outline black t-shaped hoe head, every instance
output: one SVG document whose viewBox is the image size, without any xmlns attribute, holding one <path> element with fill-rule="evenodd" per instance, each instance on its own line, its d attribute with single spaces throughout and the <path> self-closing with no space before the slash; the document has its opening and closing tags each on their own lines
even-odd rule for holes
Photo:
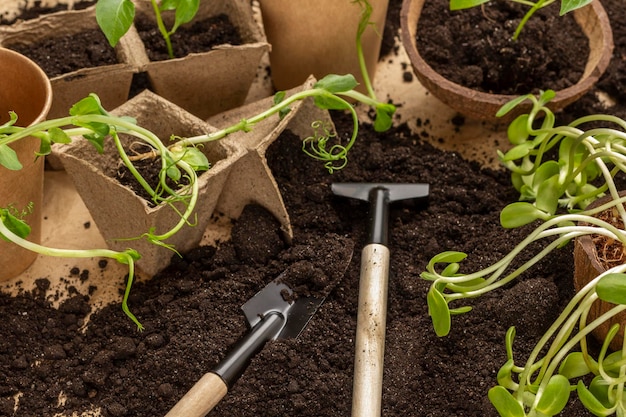
<svg viewBox="0 0 626 417">
<path fill-rule="evenodd" d="M 352 409 L 351 417 L 380 417 L 382 405 L 382 385 L 389 271 L 388 226 L 388 205 L 396 201 L 428 197 L 430 187 L 426 184 L 350 183 L 335 183 L 330 187 L 335 195 L 367 201 L 370 203 L 369 217 L 370 227 L 368 242 L 361 252 L 361 266 L 360 273 L 355 351 Z"/>
<path fill-rule="evenodd" d="M 390 203 L 397 201 L 427 197 L 429 193 L 429 185 L 420 183 L 416 184 L 408 183 L 332 183 L 331 188 L 332 192 L 336 195 L 370 202 L 369 218 L 370 230 L 368 243 L 376 243 L 387 245 L 388 239 L 388 207 Z"/>
</svg>

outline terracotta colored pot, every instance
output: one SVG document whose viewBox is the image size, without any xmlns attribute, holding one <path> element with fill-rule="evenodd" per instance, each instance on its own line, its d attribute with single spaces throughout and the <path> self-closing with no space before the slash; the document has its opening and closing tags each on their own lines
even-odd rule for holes
<svg viewBox="0 0 626 417">
<path fill-rule="evenodd" d="M 8 49 L 0 48 L 0 124 L 9 120 L 9 111 L 14 111 L 18 116 L 17 126 L 28 126 L 44 120 L 51 106 L 52 100 L 52 88 L 47 76 L 35 63 L 22 55 Z M 33 202 L 33 211 L 24 218 L 33 229 L 28 239 L 40 244 L 41 233 L 43 190 L 43 174 L 44 158 L 35 158 L 35 152 L 39 150 L 39 141 L 35 138 L 26 138 L 10 146 L 16 151 L 23 168 L 16 172 L 0 166 L 0 207 L 11 205 L 21 211 Z M 38 254 L 26 250 L 11 243 L 0 240 L 0 281 L 8 280 L 22 273 L 36 258 Z"/>
<path fill-rule="evenodd" d="M 420 22 L 420 16 L 425 0 L 403 0 L 401 15 L 401 37 L 402 43 L 407 52 L 415 74 L 424 87 L 445 104 L 467 117 L 484 120 L 497 121 L 508 123 L 516 116 L 529 110 L 530 104 L 526 105 L 522 104 L 503 118 L 496 118 L 496 114 L 502 105 L 517 96 L 511 95 L 502 95 L 485 93 L 456 84 L 442 76 L 426 63 L 420 54 L 416 39 L 417 28 L 419 24 L 425 24 L 429 22 Z M 549 103 L 549 107 L 554 111 L 564 108 L 582 96 L 595 84 L 606 69 L 610 61 L 613 49 L 613 38 L 609 20 L 605 10 L 597 0 L 587 6 L 573 12 L 576 20 L 589 40 L 590 52 L 584 73 L 578 83 L 567 88 L 556 92 L 556 97 Z"/>
<path fill-rule="evenodd" d="M 270 58 L 272 79 L 275 87 L 279 90 L 289 89 L 301 84 L 311 75 L 319 79 L 331 73 L 338 74 L 353 74 L 361 83 L 360 70 L 356 48 L 356 34 L 361 11 L 360 6 L 353 1 L 345 0 L 290 1 L 274 0 L 260 0 L 260 4 L 263 24 L 268 41 L 271 45 Z M 371 2 L 373 9 L 371 20 L 376 28 L 369 27 L 364 33 L 362 41 L 369 76 L 373 79 L 380 51 L 388 4 L 388 0 L 375 0 Z"/>
<path fill-rule="evenodd" d="M 579 237 L 575 241 L 574 254 L 574 264 L 575 268 L 574 279 L 574 285 L 577 291 L 583 288 L 587 283 L 595 278 L 602 273 L 606 272 L 607 268 L 600 260 L 594 243 L 591 236 L 587 235 Z M 606 335 L 613 324 L 618 323 L 622 325 L 626 322 L 626 312 L 622 312 L 609 321 L 607 321 L 594 330 L 593 334 L 600 342 L 604 341 Z M 600 316 L 616 305 L 598 299 L 591 307 L 588 317 L 589 322 Z M 624 329 L 622 328 L 613 340 L 610 347 L 615 350 L 621 350 L 624 334 Z M 587 208 L 592 208 L 597 207 L 610 201 L 611 196 L 607 196 L 593 202 Z M 626 191 L 621 191 L 620 196 L 626 195 Z"/>
</svg>

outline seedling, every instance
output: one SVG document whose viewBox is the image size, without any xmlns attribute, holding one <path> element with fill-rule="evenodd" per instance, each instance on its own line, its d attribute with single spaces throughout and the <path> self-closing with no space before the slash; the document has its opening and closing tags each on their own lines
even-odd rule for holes
<svg viewBox="0 0 626 417">
<path fill-rule="evenodd" d="M 547 90 L 537 98 L 531 95 L 521 97 L 504 106 L 498 114 L 503 116 L 523 101 L 529 100 L 534 104 L 529 113 L 520 116 L 509 125 L 509 138 L 515 147 L 500 156 L 506 167 L 512 170 L 513 183 L 520 192 L 522 201 L 510 204 L 501 211 L 500 220 L 503 227 L 510 228 L 537 222 L 536 228 L 508 254 L 492 265 L 477 272 L 465 274 L 460 272 L 460 263 L 467 255 L 460 252 L 444 252 L 432 258 L 421 277 L 432 282 L 427 298 L 429 310 L 436 333 L 443 337 L 451 331 L 451 315 L 467 313 L 472 307 L 450 305 L 504 286 L 529 269 L 552 251 L 565 245 L 572 239 L 584 235 L 602 235 L 626 244 L 626 231 L 593 216 L 608 209 L 615 209 L 622 220 L 626 220 L 625 198 L 620 198 L 613 177 L 620 172 L 626 172 L 626 122 L 613 116 L 600 114 L 583 117 L 565 126 L 555 126 L 555 115 L 545 106 L 555 94 Z M 576 391 L 582 403 L 596 416 L 625 415 L 626 410 L 624 386 L 626 375 L 622 350 L 608 355 L 608 346 L 619 329 L 619 324 L 611 329 L 598 356 L 594 358 L 587 348 L 587 337 L 591 331 L 626 308 L 626 265 L 619 265 L 598 276 L 578 292 L 540 340 L 523 366 L 518 366 L 513 359 L 514 327 L 509 330 L 506 340 L 507 361 L 498 374 L 498 385 L 490 390 L 489 397 L 501 416 L 538 417 L 556 415 L 564 408 L 572 391 Z M 588 324 L 587 317 L 593 302 L 602 300 L 615 304 L 613 309 Z M 520 266 L 512 267 L 517 256 L 532 244 L 541 241 L 547 242 L 541 250 Z M 606 191 L 612 196 L 610 202 L 589 210 L 587 205 Z M 558 149 L 558 160 L 547 159 L 547 152 L 553 148 Z M 581 128 L 586 123 L 608 124 L 612 127 Z M 581 379 L 588 374 L 593 378 Z"/>
<path fill-rule="evenodd" d="M 395 105 L 379 102 L 373 92 L 363 64 L 363 76 L 367 81 L 369 96 L 356 91 L 357 82 L 353 75 L 329 75 L 316 82 L 312 88 L 295 93 L 288 97 L 282 92 L 276 93 L 272 107 L 258 114 L 230 126 L 205 135 L 183 138 L 172 136 L 173 143 L 168 146 L 152 132 L 140 126 L 132 118 L 112 116 L 103 108 L 98 97 L 92 94 L 75 104 L 67 117 L 44 121 L 26 128 L 16 126 L 17 114 L 11 113 L 9 122 L 0 126 L 0 165 L 12 170 L 19 170 L 22 166 L 15 153 L 9 145 L 25 137 L 37 137 L 40 141 L 39 157 L 50 154 L 53 143 L 69 143 L 74 138 L 86 138 L 97 150 L 102 153 L 104 140 L 113 140 L 121 160 L 151 198 L 154 204 L 168 204 L 180 216 L 180 220 L 168 231 L 158 234 L 153 230 L 146 231 L 141 237 L 155 244 L 169 247 L 165 241 L 184 227 L 194 223 L 192 218 L 198 195 L 197 173 L 209 169 L 209 162 L 197 146 L 208 142 L 218 140 L 234 132 L 252 130 L 257 123 L 274 115 L 281 117 L 288 113 L 293 103 L 311 98 L 319 109 L 347 110 L 353 120 L 353 131 L 347 142 L 343 141 L 333 132 L 315 130 L 313 135 L 303 140 L 303 149 L 306 154 L 323 162 L 330 173 L 347 165 L 347 155 L 357 138 L 359 121 L 357 112 L 350 101 L 359 102 L 373 108 L 377 114 L 373 125 L 377 131 L 385 131 L 391 126 Z M 136 251 L 84 250 L 69 251 L 43 247 L 24 240 L 29 231 L 28 226 L 8 208 L 0 209 L 0 237 L 38 253 L 55 256 L 91 257 L 100 256 L 112 258 L 129 267 L 129 272 L 126 290 L 122 304 L 124 310 L 141 330 L 141 324 L 129 311 L 127 301 L 134 274 L 134 261 L 141 257 Z M 153 188 L 133 165 L 133 161 L 148 157 L 152 158 L 161 166 L 158 186 Z M 128 155 L 119 138 L 120 134 L 130 135 L 146 145 L 151 150 L 142 155 Z M 364 26 L 369 20 L 369 14 L 364 7 L 361 18 Z M 180 212 L 173 203 L 182 203 L 184 210 Z M 356 40 L 360 44 L 362 31 L 358 31 Z M 317 121 L 312 124 L 314 128 L 321 123 Z M 369 4 L 366 0 L 361 0 L 361 4 Z M 170 181 L 177 185 L 171 187 Z"/>
<path fill-rule="evenodd" d="M 157 0 L 150 0 L 158 28 L 166 44 L 168 54 L 170 58 L 174 58 L 173 48 L 171 41 L 171 37 L 181 25 L 190 22 L 196 16 L 199 6 L 199 0 L 162 0 L 158 3 Z M 135 6 L 132 0 L 98 0 L 96 7 L 96 17 L 98 24 L 112 47 L 115 47 L 121 38 L 127 33 L 134 21 L 135 15 Z M 171 28 L 167 28 L 163 19 L 163 11 L 175 11 L 175 19 Z"/>
<path fill-rule="evenodd" d="M 555 2 L 557 0 L 538 0 L 534 2 L 530 0 L 509 0 L 529 7 L 529 9 L 522 18 L 516 29 L 512 38 L 517 40 L 523 28 L 527 22 L 538 10 L 548 6 Z M 489 2 L 491 0 L 450 0 L 450 10 L 458 10 L 472 8 Z M 560 14 L 561 16 L 569 12 L 585 6 L 594 0 L 561 0 Z"/>
</svg>

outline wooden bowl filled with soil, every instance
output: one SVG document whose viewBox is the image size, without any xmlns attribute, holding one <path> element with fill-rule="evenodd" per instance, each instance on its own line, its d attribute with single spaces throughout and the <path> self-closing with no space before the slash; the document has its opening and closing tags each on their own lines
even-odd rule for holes
<svg viewBox="0 0 626 417">
<path fill-rule="evenodd" d="M 574 255 L 574 264 L 575 268 L 574 279 L 574 285 L 577 291 L 581 290 L 587 283 L 611 268 L 626 263 L 626 253 L 623 246 L 620 242 L 602 235 L 586 235 L 577 238 L 575 242 Z M 626 323 L 626 312 L 621 312 L 610 320 L 606 321 L 594 330 L 593 334 L 599 342 L 603 342 L 611 326 L 617 323 L 621 324 Z M 601 300 L 597 300 L 591 307 L 588 317 L 588 323 L 601 316 L 616 305 Z M 616 209 L 613 207 L 598 214 L 597 217 L 623 230 L 624 225 Z M 622 350 L 624 331 L 622 327 L 610 345 L 612 350 Z M 610 195 L 597 200 L 588 206 L 588 209 L 600 206 L 610 201 Z M 622 191 L 618 194 L 622 197 L 626 195 L 626 191 Z"/>
<path fill-rule="evenodd" d="M 517 40 L 512 40 L 513 32 L 522 14 L 522 9 L 499 10 L 501 2 L 495 2 L 484 9 L 478 8 L 450 12 L 447 0 L 436 0 L 425 5 L 425 0 L 404 0 L 401 12 L 401 39 L 417 77 L 424 87 L 441 101 L 460 113 L 470 118 L 508 123 L 517 115 L 528 111 L 530 104 L 520 106 L 500 120 L 495 115 L 501 106 L 517 96 L 549 89 L 556 91 L 556 96 L 548 106 L 554 111 L 562 109 L 582 96 L 596 83 L 608 66 L 613 50 L 613 37 L 607 14 L 599 1 L 560 17 L 557 11 L 549 7 L 540 11 L 528 21 Z M 454 71 L 456 58 L 462 54 L 461 71 Z M 488 13 L 506 12 L 505 17 L 492 18 Z M 553 48 L 543 55 L 542 41 Z M 484 65 L 485 60 L 496 58 L 506 60 Z M 445 21 L 440 23 L 432 21 L 438 16 L 444 16 Z M 475 43 L 469 43 L 470 34 L 480 39 Z M 566 24 L 572 25 L 572 33 L 564 31 Z M 505 18 L 507 23 L 500 27 L 495 26 Z M 570 39 L 574 39 L 573 46 L 564 46 Z M 546 23 L 551 13 L 554 20 L 551 24 Z M 574 49 L 579 56 L 566 55 Z M 430 53 L 427 48 L 427 43 L 433 44 Z M 451 23 L 455 26 L 449 29 L 446 23 Z M 449 35 L 461 35 L 450 39 Z M 498 47 L 493 44 L 502 41 Z M 564 37 L 557 40 L 565 32 Z"/>
</svg>

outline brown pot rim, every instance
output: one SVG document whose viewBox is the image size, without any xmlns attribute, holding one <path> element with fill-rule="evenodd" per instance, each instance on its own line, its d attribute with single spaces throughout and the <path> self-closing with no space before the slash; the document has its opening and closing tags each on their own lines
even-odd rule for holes
<svg viewBox="0 0 626 417">
<path fill-rule="evenodd" d="M 490 94 L 468 88 L 453 82 L 443 77 L 427 64 L 418 51 L 415 37 L 421 11 L 425 0 L 403 0 L 401 11 L 401 41 L 408 55 L 416 75 L 425 88 L 447 105 L 465 115 L 484 120 L 508 120 L 514 117 L 501 119 L 494 116 L 500 107 L 517 96 L 509 95 Z M 592 44 L 601 45 L 601 53 L 595 53 L 598 47 L 592 47 L 583 76 L 579 82 L 567 88 L 556 92 L 556 97 L 547 105 L 554 111 L 563 108 L 580 97 L 594 85 L 607 68 L 611 58 L 614 45 L 611 27 L 606 11 L 597 0 L 588 5 L 573 12 L 576 19 Z M 595 24 L 581 24 L 589 14 L 595 17 Z M 522 108 L 515 114 L 520 114 Z"/>
</svg>

